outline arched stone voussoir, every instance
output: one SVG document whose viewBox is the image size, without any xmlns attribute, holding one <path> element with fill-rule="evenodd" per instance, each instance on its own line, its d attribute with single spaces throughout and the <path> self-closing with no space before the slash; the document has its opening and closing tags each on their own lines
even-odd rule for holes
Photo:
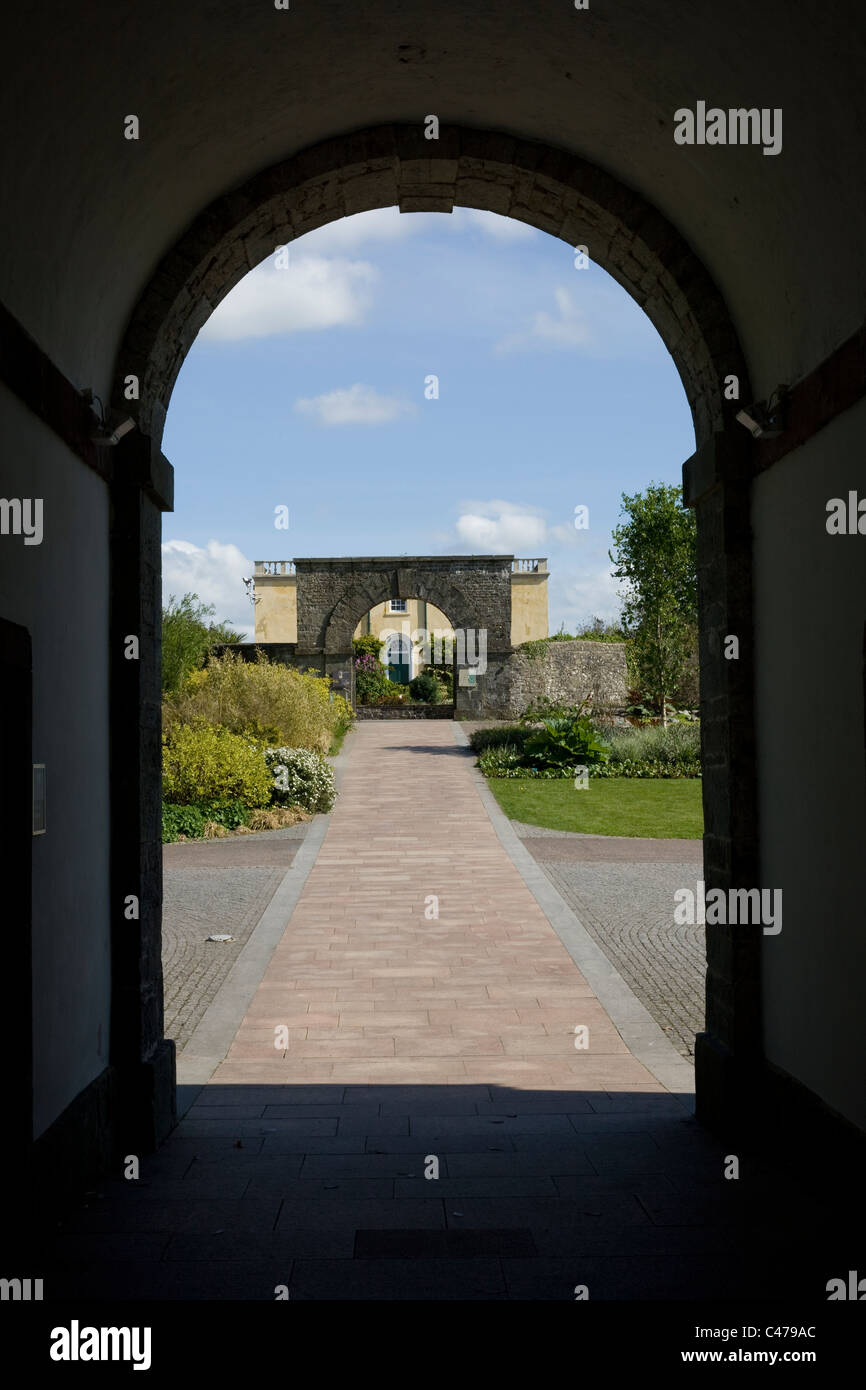
<svg viewBox="0 0 866 1390">
<path fill-rule="evenodd" d="M 259 173 L 206 208 L 162 260 L 133 311 L 115 367 L 114 402 L 130 410 L 123 396 L 123 381 L 132 373 L 141 381 L 138 426 L 159 444 L 166 411 L 177 376 L 196 335 L 218 304 L 244 276 L 277 248 L 316 228 L 358 212 L 396 205 L 405 213 L 465 206 L 511 216 L 574 245 L 586 245 L 588 258 L 609 272 L 642 306 L 672 354 L 689 401 L 699 445 L 723 425 L 724 376 L 738 375 L 742 399 L 749 398 L 747 367 L 724 302 L 709 273 L 673 225 L 640 195 L 600 168 L 569 152 L 491 131 L 442 125 L 439 140 L 426 141 L 417 125 L 383 125 L 329 139 Z"/>
</svg>

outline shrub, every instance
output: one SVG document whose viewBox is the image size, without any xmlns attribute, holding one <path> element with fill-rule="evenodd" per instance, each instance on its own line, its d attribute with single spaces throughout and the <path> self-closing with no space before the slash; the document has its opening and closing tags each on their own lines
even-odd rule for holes
<svg viewBox="0 0 866 1390">
<path fill-rule="evenodd" d="M 249 829 L 253 832 L 258 832 L 291 826 L 300 822 L 309 820 L 311 815 L 298 806 L 276 807 L 256 810 L 250 813 Z"/>
<path fill-rule="evenodd" d="M 191 673 L 201 666 L 207 655 L 216 644 L 240 642 L 242 636 L 225 624 L 216 624 L 212 621 L 215 611 L 214 606 L 203 604 L 196 593 L 187 593 L 179 601 L 172 595 L 162 613 L 162 690 L 176 692 Z"/>
<path fill-rule="evenodd" d="M 207 838 L 207 826 L 217 824 L 227 833 L 245 826 L 255 813 L 249 811 L 242 801 L 236 800 L 221 804 L 208 801 L 183 805 L 163 803 L 162 812 L 163 842 L 172 842 L 183 836 L 188 839 Z"/>
<path fill-rule="evenodd" d="M 361 705 L 375 703 L 386 695 L 390 684 L 383 663 L 371 651 L 363 651 L 354 657 L 356 698 Z M 366 639 L 354 639 L 360 643 Z"/>
<path fill-rule="evenodd" d="M 485 750 L 504 745 L 514 745 L 522 748 L 532 731 L 520 725 L 503 725 L 477 729 L 469 735 L 469 742 L 471 747 L 476 754 L 482 754 Z"/>
<path fill-rule="evenodd" d="M 667 768 L 667 772 L 642 775 L 671 775 L 674 769 L 676 775 L 698 775 L 700 771 L 700 724 L 696 722 L 672 723 L 667 726 L 653 725 L 612 730 L 608 736 L 611 748 L 610 763 L 612 768 L 626 764 Z"/>
<path fill-rule="evenodd" d="M 609 748 L 596 729 L 589 715 L 582 714 L 574 717 L 543 720 L 543 728 L 532 733 L 524 745 L 524 758 L 541 765 L 571 768 L 577 765 L 589 766 L 606 761 L 609 755 Z"/>
<path fill-rule="evenodd" d="M 451 666 L 430 664 L 423 667 L 421 674 L 428 674 L 433 676 L 439 683 L 441 687 L 441 700 L 449 702 L 453 701 L 453 671 Z"/>
<path fill-rule="evenodd" d="M 441 685 L 434 675 L 423 672 L 409 682 L 409 692 L 413 700 L 428 703 L 438 703 L 441 698 Z"/>
<path fill-rule="evenodd" d="M 580 706 L 552 700 L 547 697 L 541 697 L 528 705 L 519 717 L 522 724 L 536 724 L 548 719 L 572 719 L 581 717 L 586 713 L 588 701 L 584 701 Z"/>
<path fill-rule="evenodd" d="M 233 733 L 247 735 L 253 742 L 314 749 L 326 752 L 339 721 L 346 717 L 347 702 L 336 695 L 332 702 L 329 678 L 301 672 L 269 661 L 261 652 L 256 662 L 245 662 L 238 653 L 227 651 L 220 657 L 212 658 L 206 669 L 185 682 L 178 693 L 165 701 L 163 710 L 164 728 L 170 731 L 177 725 L 203 719 L 214 725 L 221 725 Z"/>
<path fill-rule="evenodd" d="M 524 776 L 526 770 L 522 767 L 524 754 L 522 747 L 517 744 L 504 742 L 490 746 L 482 753 L 478 760 L 478 765 L 483 774 L 488 777 L 500 777 L 508 774 L 513 769 L 520 768 Z"/>
<path fill-rule="evenodd" d="M 262 751 L 247 739 L 203 720 L 177 725 L 163 738 L 163 793 L 166 800 L 177 805 L 194 805 L 201 802 L 213 802 L 218 809 L 239 801 L 249 807 L 266 805 L 270 799 L 271 782 Z"/>
<path fill-rule="evenodd" d="M 372 633 L 368 633 L 359 638 L 353 638 L 352 644 L 354 657 L 369 654 L 379 661 L 384 640 Z"/>
<path fill-rule="evenodd" d="M 205 819 L 199 808 L 193 805 L 181 806 L 163 803 L 162 812 L 162 838 L 164 843 L 177 841 L 182 835 L 186 838 L 201 838 Z"/>
<path fill-rule="evenodd" d="M 299 806 L 312 813 L 330 811 L 336 795 L 333 770 L 325 758 L 319 754 L 310 750 L 286 747 L 267 748 L 265 756 L 275 804 Z"/>
</svg>

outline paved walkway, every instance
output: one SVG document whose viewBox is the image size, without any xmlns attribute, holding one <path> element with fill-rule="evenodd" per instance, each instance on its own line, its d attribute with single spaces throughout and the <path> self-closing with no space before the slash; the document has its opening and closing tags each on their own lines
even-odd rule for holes
<svg viewBox="0 0 866 1390">
<path fill-rule="evenodd" d="M 583 948 L 567 910 L 496 810 L 452 724 L 365 723 L 350 736 L 342 792 L 320 846 L 315 822 L 297 860 L 319 849 L 305 882 L 280 888 L 270 905 L 294 905 L 223 1060 L 159 1153 L 144 1160 L 139 1180 L 112 1179 L 66 1220 L 46 1262 L 46 1297 L 148 1298 L 273 1300 L 280 1285 L 295 1299 L 573 1299 L 579 1285 L 594 1299 L 822 1297 L 826 1280 L 850 1265 L 845 1225 L 825 1209 L 809 1166 L 792 1178 L 743 1155 L 743 1181 L 724 1181 L 725 1154 L 742 1152 L 707 1135 L 649 1069 L 666 1048 L 681 1073 L 688 1070 L 648 1018 L 649 1034 L 595 943 Z M 620 1028 L 615 1027 L 573 957 L 580 949 Z M 634 1036 L 647 1065 L 633 1056 L 620 1033 Z M 577 1027 L 589 1028 L 589 1048 L 575 1050 Z"/>
<path fill-rule="evenodd" d="M 355 733 L 352 766 L 323 844 L 292 919 L 215 1082 L 463 1083 L 473 1081 L 511 1086 L 573 1085 L 605 1091 L 663 1088 L 631 1055 L 506 854 L 484 812 L 449 723 L 429 723 L 418 729 L 396 722 L 362 727 Z M 575 1027 L 590 1028 L 590 1048 L 575 1051 Z M 288 1047 L 275 1049 L 275 1029 L 288 1029 Z"/>
</svg>

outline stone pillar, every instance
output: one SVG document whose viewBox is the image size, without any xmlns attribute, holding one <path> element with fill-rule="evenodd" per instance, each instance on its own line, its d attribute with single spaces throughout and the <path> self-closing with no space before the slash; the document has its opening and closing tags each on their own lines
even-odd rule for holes
<svg viewBox="0 0 866 1390">
<path fill-rule="evenodd" d="M 753 470 L 751 441 L 745 430 L 736 425 L 711 437 L 683 466 L 684 502 L 696 511 L 698 545 L 704 830 L 704 877 L 707 888 L 760 887 L 755 721 L 750 501 Z M 763 1070 L 760 983 L 760 927 L 727 925 L 707 927 L 707 1028 L 696 1039 L 697 1117 L 716 1128 L 752 1117 Z M 726 660 L 723 652 L 728 634 L 739 638 L 739 660 Z"/>
<path fill-rule="evenodd" d="M 175 1119 L 174 1043 L 163 1038 L 163 982 L 161 956 L 162 853 L 161 804 L 161 511 L 172 508 L 173 472 L 148 438 L 135 431 L 114 450 L 111 495 L 110 731 L 112 1011 L 110 1057 L 118 1098 L 112 1128 L 118 1143 L 151 1150 L 167 1134 Z M 128 658 L 129 637 L 138 638 L 138 659 Z M 138 917 L 130 916 L 130 898 L 137 899 Z"/>
</svg>

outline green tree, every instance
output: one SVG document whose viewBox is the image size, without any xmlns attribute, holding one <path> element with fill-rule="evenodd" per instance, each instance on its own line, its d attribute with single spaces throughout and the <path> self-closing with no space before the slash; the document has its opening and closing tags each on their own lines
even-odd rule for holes
<svg viewBox="0 0 866 1390">
<path fill-rule="evenodd" d="M 610 555 L 616 577 L 627 585 L 623 598 L 623 624 L 632 642 L 634 660 L 645 695 L 655 705 L 666 724 L 666 702 L 682 680 L 694 645 L 697 620 L 696 530 L 694 515 L 683 507 L 681 489 L 675 485 L 651 484 L 644 494 L 622 495 L 622 513 L 627 519 L 613 530 L 614 550 Z"/>
<path fill-rule="evenodd" d="M 172 594 L 162 612 L 162 688 L 164 693 L 176 693 L 191 672 L 201 667 L 210 651 L 218 644 L 239 642 L 243 638 L 226 623 L 216 624 L 212 621 L 215 611 L 213 605 L 204 605 L 196 593 L 186 593 L 179 601 Z"/>
</svg>

